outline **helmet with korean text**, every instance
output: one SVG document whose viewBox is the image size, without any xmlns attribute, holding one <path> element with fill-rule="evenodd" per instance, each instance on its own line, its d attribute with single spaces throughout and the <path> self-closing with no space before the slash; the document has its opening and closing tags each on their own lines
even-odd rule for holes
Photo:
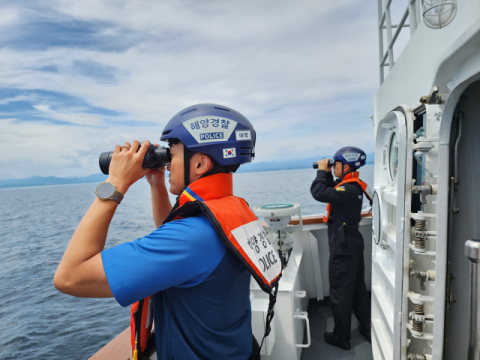
<svg viewBox="0 0 480 360">
<path fill-rule="evenodd" d="M 255 155 L 255 148 L 256 134 L 254 128 L 248 119 L 238 112 L 230 108 L 221 105 L 204 103 L 188 107 L 176 114 L 166 125 L 162 133 L 160 141 L 167 141 L 170 139 L 178 139 L 189 151 L 202 152 L 208 154 L 220 164 L 225 166 L 239 164 L 250 163 Z"/>
<path fill-rule="evenodd" d="M 364 151 L 356 147 L 348 146 L 343 147 L 336 152 L 333 157 L 333 160 L 340 161 L 344 164 L 349 164 L 352 168 L 357 169 L 360 167 L 365 165 L 366 161 L 366 155 Z"/>
</svg>

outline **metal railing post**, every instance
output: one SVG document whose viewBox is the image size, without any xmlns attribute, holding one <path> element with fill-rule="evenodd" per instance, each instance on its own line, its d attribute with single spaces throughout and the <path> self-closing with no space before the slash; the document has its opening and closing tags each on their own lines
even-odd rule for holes
<svg viewBox="0 0 480 360">
<path fill-rule="evenodd" d="M 386 29 L 388 52 L 389 70 L 390 72 L 394 64 L 393 46 L 392 39 L 391 13 L 390 8 L 390 7 L 392 0 L 386 0 L 385 9 L 385 20 L 387 29 Z"/>
<path fill-rule="evenodd" d="M 408 0 L 409 18 L 410 32 L 410 36 L 412 36 L 415 31 L 417 27 L 417 16 L 419 16 L 416 11 L 415 0 Z"/>
<path fill-rule="evenodd" d="M 384 70 L 383 59 L 384 55 L 383 44 L 383 11 L 382 0 L 378 0 L 378 19 L 379 26 L 378 24 L 379 40 L 379 62 L 380 80 L 380 84 L 382 84 L 384 80 Z"/>
<path fill-rule="evenodd" d="M 417 16 L 417 26 L 419 26 L 422 20 L 422 17 L 420 7 L 420 0 L 416 0 L 415 3 L 416 12 Z"/>
<path fill-rule="evenodd" d="M 480 360 L 480 268 L 479 264 L 480 258 L 480 240 L 476 239 L 466 240 L 465 247 L 465 255 L 470 262 L 470 326 L 467 356 L 467 360 Z"/>
<path fill-rule="evenodd" d="M 421 15 L 419 5 L 419 0 L 407 0 L 407 7 L 398 25 L 392 25 L 391 18 L 391 10 L 390 8 L 393 0 L 377 0 L 378 6 L 378 23 L 379 45 L 379 65 L 380 85 L 384 82 L 385 76 L 385 66 L 389 66 L 389 72 L 395 64 L 394 58 L 393 47 L 403 27 L 410 27 L 410 37 L 414 33 L 421 21 Z M 386 52 L 384 52 L 384 29 L 386 32 Z M 391 32 L 394 27 L 396 30 L 394 34 Z M 409 19 L 409 24 L 405 24 L 408 17 Z"/>
</svg>

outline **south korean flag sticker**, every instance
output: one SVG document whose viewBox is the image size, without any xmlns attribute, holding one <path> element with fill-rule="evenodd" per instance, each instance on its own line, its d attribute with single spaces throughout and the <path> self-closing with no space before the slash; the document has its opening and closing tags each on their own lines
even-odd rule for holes
<svg viewBox="0 0 480 360">
<path fill-rule="evenodd" d="M 226 148 L 228 149 L 223 149 L 223 157 L 226 158 L 232 158 L 236 157 L 236 152 L 235 148 Z"/>
</svg>

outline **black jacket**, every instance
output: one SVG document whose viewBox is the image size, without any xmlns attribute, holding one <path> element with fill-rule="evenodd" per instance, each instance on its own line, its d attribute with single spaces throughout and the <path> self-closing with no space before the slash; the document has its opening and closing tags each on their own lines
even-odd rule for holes
<svg viewBox="0 0 480 360">
<path fill-rule="evenodd" d="M 329 248 L 331 254 L 342 255 L 351 255 L 363 252 L 364 248 L 363 238 L 358 229 L 358 225 L 361 219 L 361 211 L 363 199 L 363 191 L 360 185 L 356 183 L 346 183 L 336 189 L 333 188 L 341 181 L 333 181 L 333 177 L 331 173 L 324 170 L 318 170 L 317 175 L 311 186 L 311 195 L 318 201 L 332 204 L 333 208 L 331 212 L 328 224 Z M 340 227 L 342 227 L 345 235 L 343 240 L 341 234 L 339 238 Z"/>
</svg>

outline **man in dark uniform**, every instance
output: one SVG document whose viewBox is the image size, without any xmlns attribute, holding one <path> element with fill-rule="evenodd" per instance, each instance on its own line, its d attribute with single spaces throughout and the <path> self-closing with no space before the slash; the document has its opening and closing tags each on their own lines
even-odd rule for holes
<svg viewBox="0 0 480 360">
<path fill-rule="evenodd" d="M 317 176 L 311 185 L 311 194 L 317 201 L 328 203 L 327 210 L 323 220 L 328 224 L 329 249 L 330 253 L 329 266 L 330 299 L 332 311 L 334 316 L 334 331 L 324 333 L 325 342 L 346 350 L 350 350 L 351 328 L 351 319 L 352 309 L 359 322 L 359 332 L 371 343 L 371 318 L 370 299 L 364 280 L 364 262 L 363 255 L 364 247 L 363 238 L 359 230 L 363 193 L 371 200 L 367 185 L 359 179 L 357 169 L 366 163 L 366 155 L 362 150 L 354 147 L 343 147 L 334 154 L 334 176 L 338 178 L 335 182 L 331 172 L 330 159 L 325 159 L 318 162 L 318 169 Z"/>
</svg>

